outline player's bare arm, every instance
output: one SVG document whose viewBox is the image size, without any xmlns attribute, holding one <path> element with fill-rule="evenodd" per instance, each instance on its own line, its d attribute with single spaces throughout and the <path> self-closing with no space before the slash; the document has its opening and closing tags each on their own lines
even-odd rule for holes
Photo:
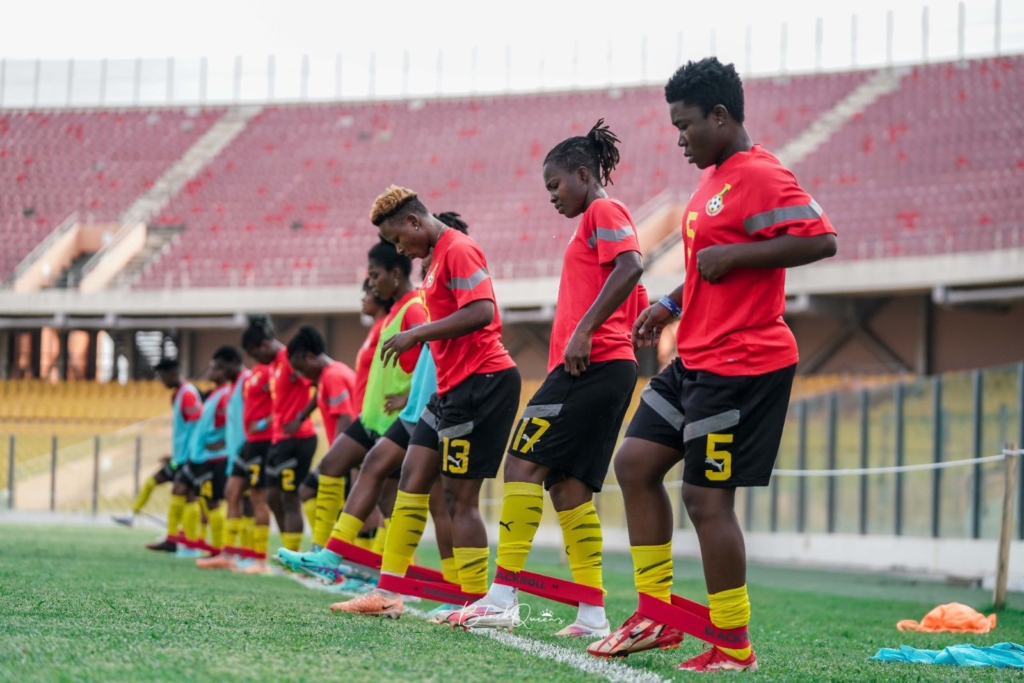
<svg viewBox="0 0 1024 683">
<path fill-rule="evenodd" d="M 495 309 L 493 301 L 486 299 L 479 299 L 464 306 L 453 314 L 435 322 L 428 323 L 394 335 L 383 344 L 382 357 L 384 364 L 397 363 L 400 356 L 417 344 L 445 339 L 461 337 L 486 327 L 494 319 Z"/>
<path fill-rule="evenodd" d="M 805 265 L 834 256 L 837 251 L 837 240 L 835 234 L 822 234 L 808 237 L 788 235 L 784 235 L 763 241 L 710 246 L 699 251 L 697 255 L 697 266 L 702 279 L 714 284 L 736 267 L 761 268 L 789 268 Z"/>
</svg>

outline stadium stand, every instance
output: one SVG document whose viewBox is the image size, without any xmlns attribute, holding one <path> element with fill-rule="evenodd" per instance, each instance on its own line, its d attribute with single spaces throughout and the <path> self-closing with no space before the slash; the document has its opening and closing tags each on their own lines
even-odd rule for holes
<svg viewBox="0 0 1024 683">
<path fill-rule="evenodd" d="M 0 381 L 0 431 L 21 432 L 35 424 L 41 424 L 49 434 L 56 428 L 72 426 L 75 431 L 83 429 L 105 431 L 104 428 L 119 427 L 166 413 L 170 405 L 170 392 L 158 382 L 142 381 L 122 385 L 117 383 L 75 382 L 54 383 L 38 380 Z"/>
<path fill-rule="evenodd" d="M 675 133 L 666 116 L 660 87 L 621 90 L 421 102 L 269 107 L 251 121 L 247 129 L 167 206 L 156 222 L 188 226 L 178 242 L 144 275 L 137 286 L 146 288 L 241 285 L 352 284 L 361 280 L 364 254 L 376 237 L 366 221 L 366 210 L 380 189 L 395 181 L 418 189 L 431 208 L 460 211 L 470 223 L 475 238 L 492 257 L 498 278 L 555 275 L 560 265 L 561 246 L 574 226 L 551 211 L 538 176 L 543 156 L 552 145 L 570 133 L 582 134 L 602 116 L 623 139 L 623 156 L 613 192 L 635 210 L 667 188 L 692 188 L 698 173 L 670 155 Z M 770 146 L 783 145 L 865 79 L 867 71 L 751 81 L 746 88 L 748 118 L 755 136 Z"/>
<path fill-rule="evenodd" d="M 112 222 L 223 114 L 223 110 L 160 109 L 156 110 L 42 111 L 0 111 L 0 236 L 5 247 L 0 252 L 0 281 L 8 279 L 22 259 L 73 211 L 78 211 L 85 222 Z"/>
<path fill-rule="evenodd" d="M 964 62 L 913 67 L 896 92 L 880 98 L 793 170 L 844 233 L 839 258 L 870 258 L 978 251 L 1021 246 L 1020 216 L 1024 215 L 1024 198 L 1019 191 L 1024 178 L 1024 140 L 1020 135 L 1024 113 L 1005 104 L 1024 96 L 1024 57 L 1005 57 Z"/>
</svg>

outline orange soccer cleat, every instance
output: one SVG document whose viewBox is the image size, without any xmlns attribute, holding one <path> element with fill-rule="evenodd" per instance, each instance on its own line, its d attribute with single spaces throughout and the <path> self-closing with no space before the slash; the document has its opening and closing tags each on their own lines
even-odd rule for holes
<svg viewBox="0 0 1024 683">
<path fill-rule="evenodd" d="M 380 616 L 397 619 L 402 615 L 404 609 L 401 596 L 396 594 L 392 597 L 388 597 L 382 592 L 376 589 L 366 594 L 345 602 L 336 603 L 330 606 L 332 611 L 373 616 Z"/>
</svg>

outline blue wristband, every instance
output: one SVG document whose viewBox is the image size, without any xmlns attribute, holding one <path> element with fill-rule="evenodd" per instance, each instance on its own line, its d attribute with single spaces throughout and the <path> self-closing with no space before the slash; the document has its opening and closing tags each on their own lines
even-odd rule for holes
<svg viewBox="0 0 1024 683">
<path fill-rule="evenodd" d="M 667 295 L 661 297 L 657 303 L 667 309 L 673 317 L 677 319 L 681 317 L 682 311 L 681 306 L 677 304 Z"/>
<path fill-rule="evenodd" d="M 267 426 L 267 420 L 268 419 L 264 418 L 260 420 L 259 420 L 256 425 L 257 431 L 263 431 Z"/>
</svg>

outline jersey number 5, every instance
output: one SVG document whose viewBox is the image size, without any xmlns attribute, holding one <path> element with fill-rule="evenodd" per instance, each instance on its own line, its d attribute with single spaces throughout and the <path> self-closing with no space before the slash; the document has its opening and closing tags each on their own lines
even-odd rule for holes
<svg viewBox="0 0 1024 683">
<path fill-rule="evenodd" d="M 718 450 L 717 446 L 721 444 L 729 444 L 733 442 L 733 435 L 712 433 L 707 435 L 706 463 L 712 467 L 705 470 L 705 476 L 710 481 L 728 481 L 731 477 L 731 453 L 724 450 Z"/>
</svg>

